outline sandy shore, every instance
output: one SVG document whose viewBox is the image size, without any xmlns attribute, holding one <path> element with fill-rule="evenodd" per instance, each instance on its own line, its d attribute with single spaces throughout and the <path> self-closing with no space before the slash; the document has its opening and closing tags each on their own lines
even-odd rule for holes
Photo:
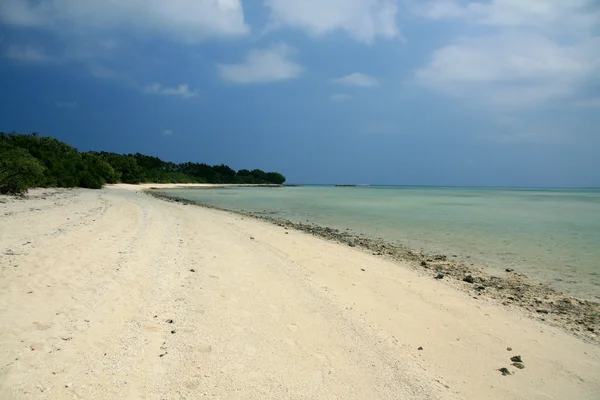
<svg viewBox="0 0 600 400">
<path fill-rule="evenodd" d="M 27 201 L 0 197 L 0 398 L 19 398 L 280 399 L 592 399 L 600 393 L 600 348 L 484 298 L 476 298 L 428 275 L 353 248 L 332 243 L 307 234 L 225 212 L 158 200 L 132 187 L 118 185 L 98 191 L 76 190 L 35 190 Z M 525 369 L 513 367 L 510 358 L 521 355 Z M 497 369 L 504 367 L 514 374 L 504 377 Z"/>
</svg>

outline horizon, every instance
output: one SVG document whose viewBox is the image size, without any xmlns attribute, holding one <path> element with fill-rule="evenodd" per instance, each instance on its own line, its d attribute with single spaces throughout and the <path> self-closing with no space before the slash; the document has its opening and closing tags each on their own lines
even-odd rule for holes
<svg viewBox="0 0 600 400">
<path fill-rule="evenodd" d="M 400 186 L 445 187 L 565 188 L 600 188 L 600 15 L 600 4 L 592 0 L 569 2 L 541 0 L 535 4 L 505 0 L 466 1 L 358 0 L 268 0 L 257 2 L 242 0 L 146 2 L 122 0 L 120 7 L 97 0 L 78 2 L 5 0 L 0 6 L 0 80 L 7 100 L 0 110 L 0 131 L 33 132 L 59 139 L 82 151 L 146 154 L 177 163 L 188 161 L 280 172 L 291 182 L 411 182 Z"/>
</svg>

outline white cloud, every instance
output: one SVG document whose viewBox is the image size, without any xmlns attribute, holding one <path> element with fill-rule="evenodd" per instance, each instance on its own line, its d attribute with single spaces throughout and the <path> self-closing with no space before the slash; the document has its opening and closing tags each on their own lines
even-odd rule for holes
<svg viewBox="0 0 600 400">
<path fill-rule="evenodd" d="M 281 43 L 271 46 L 270 48 L 258 50 L 256 49 L 249 52 L 244 62 L 239 64 L 219 64 L 217 68 L 222 79 L 233 83 L 242 84 L 246 84 L 276 82 L 297 78 L 304 70 L 302 66 L 288 59 L 295 51 L 294 49 L 285 44 Z"/>
<path fill-rule="evenodd" d="M 174 134 L 175 132 L 171 129 L 167 129 L 163 131 L 163 135 L 168 136 L 170 136 Z"/>
<path fill-rule="evenodd" d="M 235 36 L 247 34 L 250 29 L 245 23 L 241 0 L 122 0 L 117 1 L 95 0 L 76 1 L 72 0 L 47 0 L 34 2 L 21 0 L 2 0 L 0 7 L 0 24 L 14 26 L 47 28 L 67 33 L 74 28 L 105 30 L 111 28 L 133 28 L 139 31 L 163 35 L 179 41 L 194 42 L 204 39 L 209 36 Z"/>
<path fill-rule="evenodd" d="M 184 99 L 188 99 L 197 96 L 197 91 L 190 91 L 188 84 L 181 84 L 176 87 L 165 87 L 159 83 L 154 83 L 143 88 L 141 92 L 148 94 L 156 94 L 170 96 L 178 96 Z"/>
<path fill-rule="evenodd" d="M 463 19 L 476 24 L 503 27 L 524 27 L 555 30 L 566 29 L 570 31 L 588 29 L 600 21 L 600 11 L 592 8 L 595 0 L 532 0 L 528 1 L 516 0 L 493 0 L 486 2 L 472 1 L 465 4 L 453 0 L 445 1 L 430 1 L 420 5 L 418 12 L 422 15 L 432 19 Z"/>
<path fill-rule="evenodd" d="M 12 45 L 7 48 L 5 52 L 5 56 L 10 59 L 17 61 L 24 62 L 38 63 L 47 62 L 51 62 L 55 61 L 54 58 L 49 55 L 43 50 L 39 48 L 35 47 L 27 46 L 21 47 Z"/>
<path fill-rule="evenodd" d="M 324 35 L 337 30 L 345 31 L 354 38 L 365 43 L 372 43 L 377 37 L 388 38 L 395 38 L 400 36 L 400 32 L 396 22 L 397 8 L 397 0 L 265 0 L 265 4 L 270 8 L 270 19 L 274 27 L 287 26 L 303 30 L 314 36 Z"/>
<path fill-rule="evenodd" d="M 337 84 L 349 86 L 362 87 L 372 87 L 378 85 L 378 80 L 375 78 L 366 74 L 357 72 L 338 78 L 333 79 L 331 82 Z"/>
<path fill-rule="evenodd" d="M 344 101 L 352 99 L 353 97 L 352 95 L 345 93 L 338 93 L 330 95 L 330 99 L 332 101 Z"/>
<path fill-rule="evenodd" d="M 600 39 L 591 29 L 594 19 L 600 26 L 600 14 L 588 8 L 592 3 L 586 0 L 574 0 L 569 2 L 542 0 L 525 2 L 513 0 L 494 0 L 488 3 L 471 2 L 463 6 L 456 2 L 431 3 L 420 14 L 433 19 L 460 19 L 471 25 L 487 25 L 494 28 L 485 35 L 458 38 L 452 43 L 434 51 L 428 64 L 415 72 L 417 81 L 430 87 L 456 95 L 465 96 L 505 106 L 533 106 L 549 101 L 574 98 L 587 81 L 600 73 Z"/>
</svg>

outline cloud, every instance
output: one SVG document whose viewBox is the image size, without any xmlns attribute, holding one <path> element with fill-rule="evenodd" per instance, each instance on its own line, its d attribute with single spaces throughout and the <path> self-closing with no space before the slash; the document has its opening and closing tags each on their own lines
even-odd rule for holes
<svg viewBox="0 0 600 400">
<path fill-rule="evenodd" d="M 60 108 L 75 108 L 77 104 L 77 101 L 55 101 L 55 105 Z"/>
<path fill-rule="evenodd" d="M 314 36 L 321 36 L 339 30 L 345 31 L 356 40 L 367 43 L 371 43 L 378 37 L 390 39 L 400 37 L 400 31 L 396 22 L 397 10 L 397 0 L 265 0 L 265 4 L 270 10 L 270 22 L 275 27 L 290 27 L 300 29 Z"/>
<path fill-rule="evenodd" d="M 284 43 L 280 43 L 265 49 L 256 49 L 249 52 L 244 62 L 239 64 L 220 64 L 217 66 L 219 74 L 223 80 L 238 84 L 246 84 L 278 82 L 295 78 L 301 75 L 304 69 L 302 66 L 288 59 L 296 51 Z"/>
<path fill-rule="evenodd" d="M 553 0 L 520 1 L 516 0 L 492 0 L 485 3 L 474 1 L 464 4 L 454 0 L 446 1 L 431 1 L 421 4 L 418 8 L 418 12 L 425 17 L 436 20 L 451 19 L 462 19 L 474 24 L 501 27 L 507 27 L 532 28 L 557 31 L 565 29 L 569 31 L 578 30 L 587 30 L 600 22 L 600 10 L 593 8 L 594 0 L 571 0 L 567 1 Z"/>
<path fill-rule="evenodd" d="M 79 28 L 102 30 L 114 28 L 125 28 L 165 36 L 177 41 L 196 42 L 211 36 L 238 36 L 247 34 L 251 29 L 245 22 L 241 0 L 172 0 L 168 1 L 158 0 L 121 0 L 117 1 L 95 0 L 76 1 L 70 0 L 50 0 L 38 1 L 14 0 L 3 0 L 0 9 L 0 24 L 28 28 L 44 28 L 60 32 L 70 32 Z"/>
<path fill-rule="evenodd" d="M 338 78 L 333 79 L 331 82 L 337 84 L 349 86 L 362 87 L 372 87 L 378 85 L 378 80 L 375 78 L 366 74 L 357 72 Z"/>
<path fill-rule="evenodd" d="M 13 60 L 22 62 L 39 63 L 53 62 L 55 60 L 52 56 L 48 55 L 45 51 L 37 47 L 25 46 L 24 47 L 11 45 L 6 49 L 5 53 L 5 57 Z"/>
<path fill-rule="evenodd" d="M 175 132 L 171 129 L 167 129 L 163 131 L 163 135 L 168 136 L 170 136 L 174 134 Z"/>
<path fill-rule="evenodd" d="M 352 95 L 345 93 L 338 93 L 330 95 L 330 99 L 332 101 L 344 101 L 352 99 L 353 97 Z"/>
<path fill-rule="evenodd" d="M 196 91 L 190 91 L 188 84 L 181 84 L 176 87 L 165 87 L 159 83 L 154 83 L 143 88 L 141 92 L 148 94 L 156 94 L 170 96 L 177 96 L 187 99 L 198 96 Z"/>
<path fill-rule="evenodd" d="M 436 20 L 445 19 L 458 19 L 470 26 L 486 25 L 491 28 L 484 35 L 476 36 L 458 37 L 453 42 L 433 52 L 427 65 L 416 70 L 415 75 L 417 82 L 451 94 L 484 101 L 503 106 L 534 106 L 551 101 L 572 99 L 577 96 L 588 80 L 593 79 L 600 73 L 600 38 L 591 29 L 595 16 L 600 17 L 599 13 L 587 7 L 592 5 L 591 1 L 577 0 L 566 2 L 543 0 L 532 2 L 521 2 L 514 0 L 494 0 L 488 3 L 471 2 L 463 6 L 456 2 L 435 2 L 420 10 L 420 15 Z"/>
</svg>

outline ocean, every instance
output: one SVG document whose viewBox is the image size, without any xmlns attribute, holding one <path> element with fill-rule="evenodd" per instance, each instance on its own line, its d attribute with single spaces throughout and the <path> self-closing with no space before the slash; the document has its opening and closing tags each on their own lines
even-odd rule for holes
<svg viewBox="0 0 600 400">
<path fill-rule="evenodd" d="M 296 222 L 313 223 L 400 244 L 432 254 L 446 254 L 466 263 L 478 266 L 493 274 L 498 274 L 508 267 L 573 296 L 595 300 L 600 299 L 600 189 L 537 189 L 371 186 L 341 187 L 307 186 L 272 188 L 170 189 L 166 191 L 169 195 L 176 196 L 225 209 L 266 213 Z"/>
</svg>

